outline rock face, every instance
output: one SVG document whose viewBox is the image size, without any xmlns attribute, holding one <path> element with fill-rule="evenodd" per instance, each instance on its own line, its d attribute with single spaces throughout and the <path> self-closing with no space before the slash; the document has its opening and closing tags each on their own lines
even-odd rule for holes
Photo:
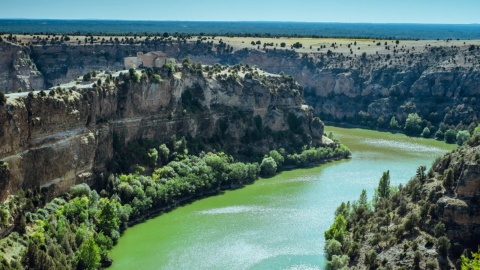
<svg viewBox="0 0 480 270">
<path fill-rule="evenodd" d="M 246 144 L 241 142 L 249 132 L 256 128 L 267 129 L 274 133 L 289 132 L 288 115 L 294 114 L 306 132 L 301 138 L 310 138 L 308 143 L 319 144 L 323 133 L 323 123 L 317 119 L 313 121 L 311 111 L 302 98 L 302 89 L 295 81 L 272 75 L 266 74 L 259 79 L 238 77 L 234 79 L 208 78 L 205 73 L 185 71 L 163 76 L 163 81 L 155 83 L 145 75 L 136 83 L 129 79 L 129 73 L 111 76 L 103 74 L 94 80 L 103 80 L 102 86 L 92 87 L 91 83 L 76 90 L 68 88 L 41 96 L 40 92 L 34 95 L 8 95 L 6 106 L 0 106 L 0 159 L 8 163 L 9 170 L 0 182 L 0 199 L 23 188 L 36 187 L 54 187 L 52 196 L 60 193 L 77 183 L 93 183 L 95 174 L 105 171 L 105 165 L 113 155 L 113 136 L 119 138 L 121 146 L 138 138 L 170 139 L 171 135 L 208 139 L 217 134 L 230 138 L 226 147 L 235 151 L 248 147 L 267 150 L 274 145 L 272 138 L 266 135 L 259 140 L 251 140 Z M 259 118 L 260 128 L 254 120 Z M 276 139 L 275 144 L 284 143 Z"/>
<path fill-rule="evenodd" d="M 23 91 L 34 89 L 43 89 L 44 85 L 44 81 L 43 77 L 36 67 L 35 63 L 31 60 L 29 48 L 4 42 L 0 42 L 0 90 L 6 93 L 11 91 L 16 92 L 20 89 Z"/>
<path fill-rule="evenodd" d="M 480 209 L 480 146 L 468 148 L 461 148 L 460 150 L 446 156 L 437 167 L 437 171 L 441 172 L 445 178 L 447 169 L 453 170 L 453 187 L 441 190 L 440 195 L 436 204 L 437 214 L 441 220 L 445 223 L 448 229 L 447 232 L 450 238 L 470 246 L 478 244 L 478 240 L 480 237 L 480 215 L 478 210 Z"/>
<path fill-rule="evenodd" d="M 69 81 L 92 70 L 111 70 L 122 69 L 124 57 L 135 56 L 140 52 L 163 51 L 167 56 L 180 60 L 187 56 L 196 62 L 213 65 L 217 63 L 230 65 L 241 64 L 254 65 L 273 73 L 283 72 L 294 77 L 304 87 L 306 103 L 314 108 L 313 113 L 325 120 L 349 122 L 366 126 L 384 128 L 388 127 L 390 117 L 395 116 L 402 126 L 409 113 L 414 112 L 437 128 L 442 122 L 446 125 L 470 124 L 480 117 L 480 102 L 476 102 L 480 90 L 480 68 L 474 64 L 480 56 L 480 49 L 470 50 L 468 46 L 460 47 L 430 47 L 401 54 L 393 52 L 387 55 L 368 55 L 364 57 L 354 57 L 337 53 L 325 54 L 318 53 L 300 54 L 291 50 L 240 50 L 233 52 L 225 49 L 222 45 L 202 43 L 179 43 L 171 41 L 153 41 L 140 44 L 80 45 L 35 45 L 23 50 L 28 53 L 42 75 L 26 77 L 10 76 L 12 71 L 10 60 L 1 63 L 8 65 L 9 75 L 3 78 L 13 78 L 2 91 L 11 91 L 21 84 L 25 85 L 25 89 L 37 88 L 43 76 L 45 88 Z M 10 57 L 20 50 L 21 46 L 1 44 Z M 30 80 L 30 84 L 21 81 Z"/>
</svg>

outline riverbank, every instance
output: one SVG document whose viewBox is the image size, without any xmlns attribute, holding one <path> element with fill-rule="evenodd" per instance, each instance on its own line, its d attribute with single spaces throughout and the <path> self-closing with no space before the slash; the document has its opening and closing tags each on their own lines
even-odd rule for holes
<svg viewBox="0 0 480 270">
<path fill-rule="evenodd" d="M 55 199 L 44 207 L 26 215 L 25 228 L 28 234 L 12 235 L 12 237 L 21 237 L 27 246 L 6 252 L 4 263 L 9 267 L 26 262 L 26 266 L 59 267 L 96 266 L 100 263 L 105 267 L 112 263 L 108 256 L 108 252 L 119 239 L 122 231 L 154 215 L 172 210 L 182 205 L 217 194 L 228 189 L 235 189 L 254 182 L 259 176 L 270 177 L 282 170 L 283 163 L 287 167 L 293 166 L 304 167 L 312 164 L 349 156 L 350 150 L 338 143 L 330 147 L 308 148 L 299 154 L 273 150 L 264 157 L 261 163 L 239 163 L 232 157 L 223 153 L 209 153 L 198 156 L 186 155 L 186 150 L 177 149 L 171 162 L 154 170 L 151 175 L 144 175 L 144 167 L 138 166 L 134 174 L 109 175 L 105 188 L 97 191 L 91 189 L 86 185 L 73 186 L 68 194 Z M 51 254 L 42 249 L 42 245 L 48 245 L 47 250 L 71 250 L 60 254 Z M 13 240 L 9 237 L 0 243 L 0 248 L 8 246 Z M 92 262 L 81 254 L 89 254 L 97 259 Z M 21 249 L 26 249 L 26 257 L 20 258 Z M 74 239 L 72 243 L 69 239 Z"/>
<path fill-rule="evenodd" d="M 352 158 L 328 163 L 318 167 L 285 171 L 271 178 L 266 178 L 236 190 L 228 190 L 218 196 L 213 196 L 184 205 L 162 215 L 150 219 L 127 230 L 110 253 L 114 261 L 111 269 L 130 269 L 134 267 L 164 269 L 280 269 L 297 266 L 308 266 L 312 269 L 324 269 L 323 242 L 323 233 L 333 221 L 333 213 L 339 202 L 357 199 L 362 189 L 366 188 L 370 196 L 377 184 L 382 171 L 390 167 L 393 184 L 406 183 L 417 167 L 422 164 L 428 164 L 436 157 L 456 147 L 438 141 L 419 138 L 411 138 L 401 134 L 394 134 L 358 129 L 346 129 L 326 126 L 327 135 L 332 130 L 334 137 L 345 143 L 352 151 Z"/>
</svg>

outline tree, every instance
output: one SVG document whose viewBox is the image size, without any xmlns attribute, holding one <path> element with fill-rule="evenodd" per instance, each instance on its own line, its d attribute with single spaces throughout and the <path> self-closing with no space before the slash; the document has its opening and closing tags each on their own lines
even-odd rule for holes
<svg viewBox="0 0 480 270">
<path fill-rule="evenodd" d="M 332 258 L 332 260 L 328 262 L 329 269 L 334 270 L 343 269 L 341 270 L 347 269 L 350 258 L 349 259 L 348 255 L 333 255 Z"/>
<path fill-rule="evenodd" d="M 267 177 L 272 176 L 276 173 L 277 167 L 277 165 L 275 161 L 272 157 L 267 157 L 263 159 L 261 165 L 260 164 L 261 172 L 262 176 L 266 176 Z"/>
<path fill-rule="evenodd" d="M 461 263 L 462 261 L 461 269 L 464 270 L 476 269 L 480 269 L 480 247 L 478 247 L 478 251 L 476 253 L 472 252 L 472 259 L 469 259 L 464 255 L 461 256 Z"/>
<path fill-rule="evenodd" d="M 416 171 L 416 176 L 422 184 L 425 181 L 426 177 L 425 170 L 426 172 L 426 166 L 424 165 L 420 166 L 419 166 Z"/>
<path fill-rule="evenodd" d="M 163 144 L 159 146 L 159 156 L 162 163 L 165 164 L 167 163 L 169 158 L 170 152 L 169 148 L 164 144 Z"/>
<path fill-rule="evenodd" d="M 410 113 L 407 118 L 404 129 L 405 129 L 406 134 L 410 135 L 414 135 L 416 136 L 420 134 L 422 130 L 421 126 L 422 122 L 422 119 L 419 117 L 417 113 Z"/>
<path fill-rule="evenodd" d="M 444 134 L 442 130 L 438 130 L 435 134 L 434 137 L 435 135 L 435 139 L 440 140 L 444 140 Z"/>
<path fill-rule="evenodd" d="M 269 154 L 269 156 L 273 158 L 277 165 L 277 167 L 280 167 L 284 162 L 284 158 L 279 152 L 275 150 L 271 150 Z"/>
<path fill-rule="evenodd" d="M 422 132 L 421 135 L 422 137 L 426 138 L 430 136 L 430 129 L 427 127 L 425 127 Z"/>
<path fill-rule="evenodd" d="M 75 262 L 76 260 L 77 269 L 88 270 L 96 270 L 100 264 L 100 251 L 93 237 L 90 237 L 82 243 L 76 255 Z"/>
<path fill-rule="evenodd" d="M 119 228 L 120 221 L 118 217 L 116 203 L 115 199 L 112 201 L 107 198 L 101 198 L 99 203 L 98 220 L 99 223 L 98 226 L 99 231 L 104 233 L 107 237 L 112 237 Z"/>
<path fill-rule="evenodd" d="M 343 215 L 339 214 L 335 219 L 334 223 L 331 226 L 324 234 L 326 240 L 334 239 L 341 243 L 343 243 L 346 231 L 347 224 L 345 219 Z"/>
<path fill-rule="evenodd" d="M 447 168 L 449 169 L 445 170 L 443 177 L 443 185 L 447 188 L 451 187 L 454 183 L 454 176 L 452 168 Z"/>
<path fill-rule="evenodd" d="M 398 122 L 395 117 L 396 116 L 392 116 L 392 117 L 390 121 L 390 128 L 393 129 L 398 129 L 400 127 Z"/>
<path fill-rule="evenodd" d="M 448 255 L 448 252 L 450 248 L 450 241 L 446 236 L 442 236 L 437 239 L 437 247 L 439 254 L 445 257 Z"/>
<path fill-rule="evenodd" d="M 462 144 L 463 146 L 464 142 L 468 140 L 470 136 L 470 134 L 468 130 L 461 130 L 463 131 L 459 131 L 456 136 L 456 140 L 457 144 L 461 146 Z"/>
<path fill-rule="evenodd" d="M 158 157 L 158 152 L 156 148 L 152 148 L 148 150 L 147 154 L 149 162 L 149 164 L 151 167 L 155 167 L 157 165 Z"/>
<path fill-rule="evenodd" d="M 330 239 L 326 241 L 325 248 L 324 247 L 325 251 L 328 260 L 331 260 L 333 255 L 341 255 L 342 253 L 342 244 L 338 241 L 334 239 Z"/>
<path fill-rule="evenodd" d="M 358 201 L 358 205 L 363 207 L 368 208 L 368 199 L 367 194 L 365 189 L 362 189 L 362 192 L 360 196 Z"/>
<path fill-rule="evenodd" d="M 453 144 L 454 142 L 455 144 L 456 138 L 456 134 L 455 130 L 451 129 L 448 129 L 444 134 L 444 138 L 445 142 Z"/>
<path fill-rule="evenodd" d="M 380 180 L 378 185 L 377 192 L 378 198 L 384 198 L 388 199 L 390 196 L 390 178 L 389 171 L 385 172 L 384 172 Z"/>
</svg>

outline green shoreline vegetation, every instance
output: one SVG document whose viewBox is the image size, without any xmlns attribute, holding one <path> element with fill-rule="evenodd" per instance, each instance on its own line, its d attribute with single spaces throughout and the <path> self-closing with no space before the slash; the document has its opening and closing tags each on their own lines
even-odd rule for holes
<svg viewBox="0 0 480 270">
<path fill-rule="evenodd" d="M 122 232 L 129 226 L 141 221 L 154 214 L 166 211 L 194 199 L 217 194 L 223 190 L 237 188 L 257 180 L 260 176 L 269 177 L 285 169 L 309 167 L 330 160 L 350 157 L 350 151 L 337 141 L 335 147 L 304 148 L 297 153 L 287 153 L 284 149 L 272 150 L 258 162 L 238 162 L 231 156 L 224 153 L 202 152 L 197 155 L 188 155 L 187 141 L 183 138 L 171 143 L 148 149 L 143 148 L 144 152 L 136 153 L 146 157 L 151 170 L 136 164 L 134 173 L 114 175 L 102 178 L 104 187 L 98 192 L 85 184 L 73 186 L 68 193 L 47 203 L 39 190 L 28 190 L 2 204 L 0 214 L 2 225 L 7 225 L 13 216 L 17 216 L 15 230 L 0 241 L 0 266 L 5 269 L 96 269 L 100 266 L 109 266 L 112 262 L 107 253 L 117 242 Z M 2 172 L 9 169 L 2 166 Z"/>
<path fill-rule="evenodd" d="M 442 159 L 449 159 L 452 153 L 460 152 L 463 157 L 466 150 L 480 145 L 479 127 L 477 127 L 473 135 L 466 137 L 464 145 L 443 157 L 438 157 L 427 172 L 426 166 L 418 166 L 415 175 L 406 185 L 391 186 L 389 171 L 384 172 L 370 202 L 368 199 L 366 190 L 363 189 L 358 200 L 350 202 L 342 202 L 335 211 L 335 218 L 333 223 L 325 233 L 325 252 L 327 259 L 327 268 L 332 270 L 345 269 L 352 265 L 364 266 L 368 269 L 393 269 L 393 264 L 385 258 L 380 258 L 380 252 L 397 246 L 401 247 L 401 259 L 405 261 L 412 261 L 411 269 L 444 269 L 449 267 L 449 260 L 458 259 L 457 264 L 463 269 L 479 269 L 480 247 L 478 252 L 471 252 L 471 258 L 465 254 L 469 247 L 465 243 L 455 242 L 447 237 L 445 224 L 438 218 L 435 203 L 438 199 L 434 189 L 427 193 L 421 186 L 437 181 L 448 191 L 453 190 L 456 183 L 454 172 L 458 170 L 459 165 L 450 166 L 442 172 L 436 170 L 438 164 L 442 163 Z M 435 248 L 438 254 L 436 258 L 426 257 L 425 248 Z M 472 159 L 479 161 L 479 157 L 477 153 Z M 408 269 L 404 265 L 398 269 Z"/>
</svg>

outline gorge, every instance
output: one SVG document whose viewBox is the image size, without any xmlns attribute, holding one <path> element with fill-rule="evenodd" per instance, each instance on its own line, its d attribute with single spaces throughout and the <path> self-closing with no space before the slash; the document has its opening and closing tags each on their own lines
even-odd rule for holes
<svg viewBox="0 0 480 270">
<path fill-rule="evenodd" d="M 292 164 L 307 164 L 301 160 L 295 163 L 294 154 L 309 149 L 327 149 L 329 159 L 348 156 L 333 138 L 348 141 L 352 131 L 339 129 L 341 136 L 325 137 L 323 123 L 317 116 L 332 122 L 357 125 L 365 128 L 384 129 L 455 142 L 456 134 L 465 131 L 472 135 L 478 124 L 479 105 L 476 99 L 480 93 L 479 45 L 477 41 L 432 41 L 320 40 L 309 47 L 291 42 L 279 47 L 274 39 L 265 39 L 259 44 L 247 45 L 226 37 L 204 37 L 184 39 L 141 39 L 129 42 L 91 40 L 77 43 L 72 36 L 71 42 L 46 44 L 34 38 L 24 42 L 0 42 L 0 55 L 2 91 L 7 92 L 5 103 L 0 108 L 0 120 L 2 124 L 0 157 L 4 165 L 1 170 L 0 195 L 2 200 L 28 189 L 41 191 L 45 203 L 63 194 L 76 184 L 86 183 L 95 187 L 115 183 L 107 174 L 112 173 L 155 174 L 155 166 L 134 167 L 138 161 L 147 163 L 146 154 L 129 156 L 128 151 L 140 146 L 146 151 L 152 139 L 157 152 L 159 143 L 170 143 L 172 152 L 185 141 L 202 159 L 201 151 L 225 152 L 242 161 L 260 161 L 270 150 L 284 148 Z M 167 63 L 161 68 L 124 70 L 123 58 L 160 50 L 182 64 Z M 408 152 L 417 150 L 408 143 L 374 139 L 374 144 L 358 145 L 356 159 L 378 162 L 379 158 L 367 148 L 398 143 L 390 152 L 401 151 L 407 160 L 412 157 Z M 471 230 L 477 230 L 476 215 L 456 215 L 448 202 L 438 205 L 439 216 L 449 217 L 451 228 L 471 219 Z M 442 150 L 427 145 L 421 164 L 409 165 L 407 174 L 403 174 L 401 183 L 405 184 L 417 166 L 429 164 Z M 20 220 L 20 215 L 1 230 L 6 236 Z M 412 129 L 406 122 L 416 115 L 416 119 Z M 389 163 L 382 170 L 395 170 L 395 165 Z M 262 184 L 257 183 L 239 192 L 246 192 Z M 456 177 L 465 169 L 458 167 L 455 172 Z M 458 233 L 452 234 L 450 239 L 461 239 Z M 379 175 L 369 175 L 370 180 L 379 179 Z M 444 162 L 441 173 L 451 164 Z M 453 148 L 439 143 L 441 149 Z M 370 182 L 369 195 L 375 185 Z M 335 202 L 353 199 L 349 196 Z M 468 207 L 460 209 L 465 213 L 470 211 Z M 453 133 L 453 141 L 448 138 L 447 134 Z M 25 92 L 49 88 L 47 91 Z M 133 215 L 142 219 L 141 212 Z M 156 165 L 167 165 L 159 160 Z M 475 170 L 475 162 L 469 170 Z M 319 263 L 316 256 L 314 266 Z"/>
</svg>

